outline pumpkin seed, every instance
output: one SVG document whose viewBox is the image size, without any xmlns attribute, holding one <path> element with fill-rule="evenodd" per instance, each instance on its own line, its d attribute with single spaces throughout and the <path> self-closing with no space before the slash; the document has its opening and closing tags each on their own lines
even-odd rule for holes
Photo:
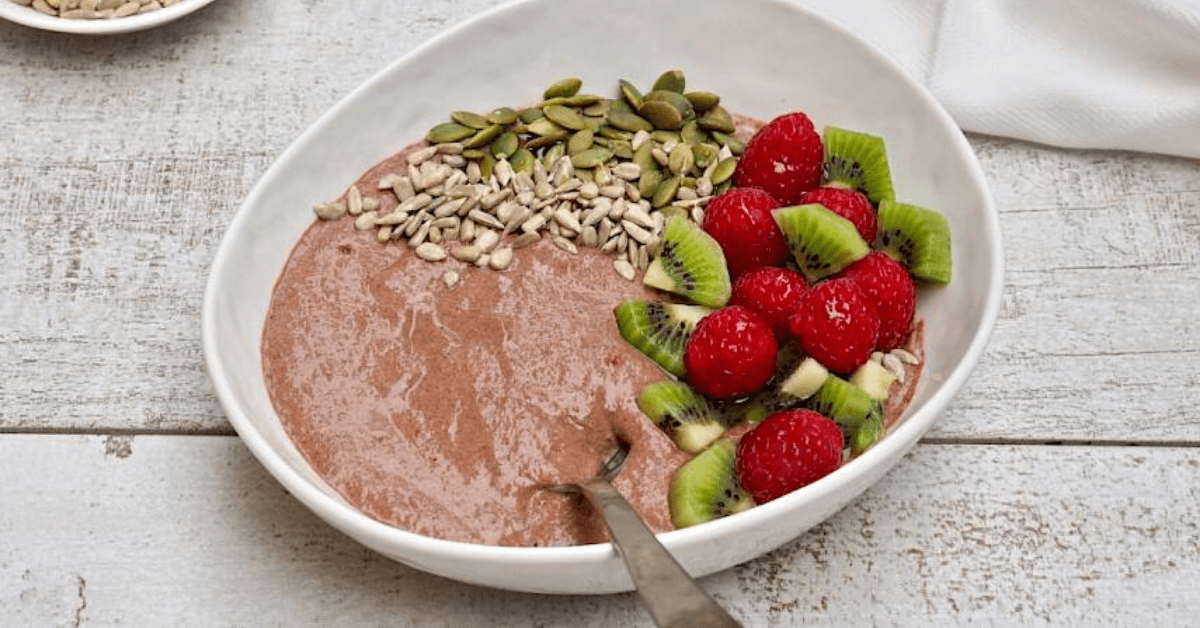
<svg viewBox="0 0 1200 628">
<path fill-rule="evenodd" d="M 519 142 L 516 134 L 512 132 L 506 132 L 499 136 L 491 145 L 491 150 L 494 156 L 499 157 L 509 157 L 515 153 L 519 146 Z"/>
<path fill-rule="evenodd" d="M 591 130 L 585 129 L 576 132 L 570 138 L 567 145 L 567 152 L 572 155 L 590 149 L 594 142 L 594 134 Z"/>
<path fill-rule="evenodd" d="M 686 82 L 684 73 L 680 70 L 669 70 L 660 75 L 653 85 L 652 90 L 666 90 L 678 93 L 682 93 L 685 87 Z"/>
<path fill-rule="evenodd" d="M 467 138 L 473 135 L 476 131 L 470 127 L 465 126 L 454 122 L 448 122 L 439 124 L 430 129 L 426 136 L 426 140 L 434 144 L 449 142 L 456 142 Z"/>
<path fill-rule="evenodd" d="M 484 151 L 477 149 L 464 149 L 461 154 L 461 156 L 469 160 L 478 160 L 484 156 Z"/>
<path fill-rule="evenodd" d="M 643 197 L 648 198 L 654 195 L 661 183 L 663 178 L 661 172 L 656 166 L 649 168 L 642 168 L 638 184 L 639 193 Z"/>
<path fill-rule="evenodd" d="M 496 163 L 495 158 L 489 153 L 485 153 L 479 161 L 480 167 L 481 179 L 486 183 L 493 173 Z"/>
<path fill-rule="evenodd" d="M 609 113 L 616 111 L 627 113 L 633 113 L 636 111 L 624 100 L 613 100 L 609 106 Z"/>
<path fill-rule="evenodd" d="M 709 110 L 718 105 L 720 101 L 720 96 L 712 92 L 700 91 L 694 91 L 683 94 L 691 103 L 696 111 L 701 113 Z"/>
<path fill-rule="evenodd" d="M 533 163 L 535 158 L 531 152 L 525 148 L 518 148 L 512 154 L 509 160 L 511 166 L 515 172 L 519 173 L 523 172 L 527 173 L 531 173 L 533 169 Z"/>
<path fill-rule="evenodd" d="M 503 126 L 499 125 L 492 125 L 485 129 L 479 131 L 469 138 L 463 141 L 464 148 L 480 148 L 490 143 L 503 132 Z"/>
<path fill-rule="evenodd" d="M 690 211 L 687 208 L 676 205 L 670 205 L 672 206 L 665 207 L 660 210 L 666 220 L 676 216 L 687 219 Z"/>
<path fill-rule="evenodd" d="M 675 198 L 675 196 L 681 183 L 681 178 L 678 176 L 673 176 L 662 181 L 653 194 L 651 203 L 653 207 L 662 207 L 666 205 Z"/>
<path fill-rule="evenodd" d="M 550 147 L 544 154 L 542 159 L 542 163 L 545 169 L 548 170 L 552 169 L 554 165 L 565 153 L 565 146 L 561 142 Z"/>
<path fill-rule="evenodd" d="M 739 155 L 743 153 L 745 149 L 745 144 L 733 136 L 719 131 L 714 131 L 712 134 L 713 138 L 723 146 L 727 146 L 734 155 Z"/>
<path fill-rule="evenodd" d="M 596 132 L 603 137 L 618 140 L 630 140 L 633 135 L 632 133 L 611 127 L 603 124 Z"/>
<path fill-rule="evenodd" d="M 594 104 L 605 100 L 602 96 L 595 94 L 578 94 L 576 95 L 565 98 L 560 104 L 577 107 L 582 107 Z"/>
<path fill-rule="evenodd" d="M 681 117 L 688 118 L 694 114 L 694 109 L 691 103 L 684 97 L 676 92 L 664 90 L 655 90 L 646 95 L 644 100 L 647 102 L 652 101 L 661 101 L 673 105 L 680 113 Z"/>
<path fill-rule="evenodd" d="M 602 101 L 595 103 L 584 108 L 582 112 L 584 115 L 596 117 L 606 117 L 609 108 L 610 102 L 609 100 L 602 100 Z"/>
<path fill-rule="evenodd" d="M 634 154 L 631 143 L 625 140 L 613 140 L 609 147 L 618 158 L 625 159 L 632 159 Z"/>
<path fill-rule="evenodd" d="M 541 136 L 531 139 L 526 142 L 525 147 L 532 150 L 546 146 L 551 146 L 567 139 L 570 135 L 564 130 L 559 132 L 548 135 Z"/>
<path fill-rule="evenodd" d="M 733 133 L 735 129 L 731 115 L 722 107 L 716 106 L 699 117 L 697 121 L 702 128 L 729 133 Z"/>
<path fill-rule="evenodd" d="M 601 127 L 604 126 L 605 118 L 583 116 L 582 119 L 584 123 L 584 128 L 590 130 L 594 133 L 598 132 Z"/>
<path fill-rule="evenodd" d="M 683 127 L 680 132 L 681 141 L 693 144 L 698 144 L 707 140 L 707 134 L 701 129 L 696 121 L 693 120 L 686 123 Z"/>
<path fill-rule="evenodd" d="M 672 105 L 663 101 L 652 101 L 646 100 L 638 110 L 640 115 L 652 123 L 654 127 L 659 129 L 676 130 L 682 126 L 683 120 L 681 112 Z"/>
<path fill-rule="evenodd" d="M 518 118 L 517 112 L 508 107 L 502 107 L 494 110 L 487 116 L 488 121 L 494 124 L 508 125 L 516 122 Z"/>
<path fill-rule="evenodd" d="M 680 187 L 681 191 L 684 188 L 693 189 L 698 185 L 698 181 L 695 177 L 685 176 L 680 178 Z M 692 195 L 693 200 L 696 195 Z M 685 200 L 690 200 L 688 199 L 682 199 Z"/>
<path fill-rule="evenodd" d="M 608 148 L 614 141 L 609 138 L 603 137 L 594 137 L 594 143 L 601 146 Z"/>
<path fill-rule="evenodd" d="M 657 163 L 654 159 L 652 153 L 654 149 L 653 142 L 649 141 L 645 141 L 641 145 L 634 153 L 632 159 L 640 168 L 643 173 L 649 170 L 655 170 L 658 168 Z"/>
<path fill-rule="evenodd" d="M 539 119 L 527 124 L 527 129 L 530 133 L 541 136 L 557 135 L 566 133 L 565 129 L 558 125 L 548 118 L 539 118 Z"/>
<path fill-rule="evenodd" d="M 713 193 L 714 195 L 718 195 L 722 194 L 727 191 L 731 188 L 733 184 L 733 180 L 729 180 L 716 187 Z"/>
<path fill-rule="evenodd" d="M 656 130 L 651 134 L 651 138 L 655 141 L 664 145 L 670 142 L 678 143 L 682 140 L 680 134 L 676 132 L 663 130 Z"/>
<path fill-rule="evenodd" d="M 690 145 L 685 143 L 681 143 L 671 152 L 669 160 L 669 168 L 671 172 L 677 175 L 685 174 L 691 170 L 695 163 L 694 155 Z"/>
<path fill-rule="evenodd" d="M 565 128 L 575 130 L 580 130 L 586 128 L 583 116 L 580 115 L 578 111 L 561 105 L 551 105 L 543 108 L 543 112 L 549 120 Z"/>
<path fill-rule="evenodd" d="M 641 130 L 650 131 L 654 129 L 654 125 L 637 114 L 610 109 L 607 120 L 609 124 L 615 128 L 631 132 L 635 132 Z"/>
<path fill-rule="evenodd" d="M 543 93 L 543 99 L 548 99 L 560 97 L 569 97 L 574 95 L 578 92 L 582 85 L 582 80 L 574 77 L 559 80 L 551 84 Z"/>
<path fill-rule="evenodd" d="M 600 165 L 613 157 L 612 151 L 605 148 L 591 148 L 586 150 L 572 155 L 571 160 L 572 165 L 576 168 L 592 168 Z"/>
<path fill-rule="evenodd" d="M 585 183 L 594 182 L 594 175 L 592 170 L 585 168 L 576 168 L 574 172 L 574 177 Z"/>
<path fill-rule="evenodd" d="M 736 168 L 737 162 L 736 158 L 728 158 L 718 163 L 711 176 L 711 180 L 713 184 L 718 186 L 729 180 Z"/>
<path fill-rule="evenodd" d="M 544 115 L 540 108 L 532 107 L 530 108 L 524 109 L 517 113 L 519 119 L 526 124 L 529 124 L 544 117 Z"/>
<path fill-rule="evenodd" d="M 619 82 L 619 88 L 622 96 L 629 106 L 637 110 L 642 105 L 643 97 L 640 91 L 629 81 L 622 79 Z"/>
<path fill-rule="evenodd" d="M 719 150 L 716 146 L 710 143 L 705 142 L 693 145 L 692 149 L 695 160 L 695 165 L 700 168 L 705 168 L 717 157 Z"/>
<path fill-rule="evenodd" d="M 468 111 L 455 111 L 451 113 L 452 120 L 466 126 L 476 129 L 484 129 L 491 125 L 487 118 L 479 114 Z"/>
</svg>

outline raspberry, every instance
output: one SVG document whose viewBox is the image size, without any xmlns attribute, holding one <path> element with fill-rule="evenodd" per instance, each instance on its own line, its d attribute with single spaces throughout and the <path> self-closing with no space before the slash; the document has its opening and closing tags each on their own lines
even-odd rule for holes
<svg viewBox="0 0 1200 628">
<path fill-rule="evenodd" d="M 854 224 L 863 239 L 869 244 L 875 241 L 877 230 L 877 224 L 876 213 L 868 198 L 859 192 L 850 189 L 829 187 L 822 187 L 804 193 L 799 200 L 800 204 L 818 203 Z"/>
<path fill-rule="evenodd" d="M 880 322 L 879 335 L 875 350 L 887 352 L 900 347 L 909 335 L 915 311 L 915 285 L 906 268 L 882 251 L 874 251 L 845 269 L 840 276 L 854 281 L 873 304 Z"/>
<path fill-rule="evenodd" d="M 836 423 L 821 414 L 808 410 L 797 410 L 777 413 L 769 416 L 740 440 L 736 460 L 736 474 L 741 487 L 749 493 L 756 503 L 763 504 L 812 483 L 837 469 L 842 461 L 843 435 Z"/>
<path fill-rule="evenodd" d="M 712 398 L 723 399 L 746 396 L 762 388 L 773 375 L 778 347 L 769 325 L 751 310 L 738 306 L 731 306 L 719 310 L 701 319 L 687 345 L 684 358 L 688 382 L 698 391 Z"/>
<path fill-rule="evenodd" d="M 710 201 L 706 208 L 703 229 L 721 245 L 732 278 L 736 279 L 743 271 L 762 266 L 782 265 L 789 257 L 789 248 L 783 235 L 771 214 L 771 210 L 780 207 L 779 202 L 765 191 L 755 188 L 733 188 Z"/>
<path fill-rule="evenodd" d="M 746 272 L 735 281 L 732 288 L 731 304 L 744 306 L 752 310 L 771 326 L 777 341 L 781 343 L 786 342 L 790 335 L 788 324 L 789 317 L 796 312 L 807 289 L 807 281 L 799 274 L 786 268 L 768 267 L 759 267 Z"/>
<path fill-rule="evenodd" d="M 851 279 L 834 279 L 818 284 L 807 292 L 799 309 L 789 321 L 790 331 L 804 352 L 832 371 L 850 373 L 867 360 L 876 345 L 880 324 L 872 302 Z"/>
<path fill-rule="evenodd" d="M 804 113 L 796 112 L 777 117 L 760 129 L 750 140 L 738 163 L 735 174 L 736 185 L 762 188 L 786 205 L 795 204 L 804 192 L 814 188 L 819 184 L 823 169 L 824 151 L 820 136 L 816 133 L 810 120 Z"/>
</svg>

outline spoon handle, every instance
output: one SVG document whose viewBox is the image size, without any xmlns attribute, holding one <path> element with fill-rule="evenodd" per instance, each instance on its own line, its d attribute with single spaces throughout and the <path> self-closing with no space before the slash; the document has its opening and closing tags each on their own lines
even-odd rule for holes
<svg viewBox="0 0 1200 628">
<path fill-rule="evenodd" d="M 658 626 L 665 628 L 729 628 L 741 625 L 710 598 L 674 559 L 642 521 L 627 501 L 610 483 L 600 478 L 579 484 L 579 488 L 604 518 L 613 538 L 613 542 L 622 558 L 636 587 L 639 598 Z"/>
</svg>

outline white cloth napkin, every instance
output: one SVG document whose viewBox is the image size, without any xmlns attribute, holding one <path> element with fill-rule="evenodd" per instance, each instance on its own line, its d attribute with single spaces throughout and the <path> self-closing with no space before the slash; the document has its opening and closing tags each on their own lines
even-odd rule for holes
<svg viewBox="0 0 1200 628">
<path fill-rule="evenodd" d="M 875 44 L 931 90 L 963 129 L 1068 147 L 1124 149 L 1200 158 L 1200 0 L 853 0 L 796 0 L 799 4 L 838 23 Z"/>
</svg>

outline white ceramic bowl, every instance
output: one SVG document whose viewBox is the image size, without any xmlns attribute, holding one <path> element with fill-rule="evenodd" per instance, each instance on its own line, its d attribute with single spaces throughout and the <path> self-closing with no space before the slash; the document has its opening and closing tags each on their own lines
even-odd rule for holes
<svg viewBox="0 0 1200 628">
<path fill-rule="evenodd" d="M 260 365 L 260 337 L 273 285 L 294 243 L 312 220 L 310 205 L 338 195 L 369 166 L 420 136 L 453 109 L 484 109 L 527 102 L 552 81 L 570 74 L 584 78 L 585 90 L 611 92 L 620 77 L 645 85 L 666 68 L 684 68 L 690 85 L 719 92 L 730 110 L 765 118 L 790 110 L 805 110 L 816 121 L 884 135 L 900 200 L 941 209 L 949 217 L 955 245 L 954 280 L 949 287 L 923 290 L 918 314 L 927 321 L 927 365 L 920 390 L 904 421 L 878 445 L 826 478 L 778 500 L 725 519 L 661 535 L 661 540 L 691 573 L 701 576 L 752 559 L 794 538 L 842 508 L 888 471 L 934 422 L 979 359 L 998 313 L 1002 282 L 1002 257 L 997 217 L 977 160 L 956 125 L 934 99 L 885 57 L 843 29 L 783 1 L 610 0 L 600 4 L 586 0 L 526 0 L 492 10 L 432 40 L 380 72 L 338 104 L 289 147 L 257 184 L 234 218 L 213 263 L 203 309 L 203 339 L 210 376 L 228 417 L 251 451 L 289 491 L 328 523 L 386 556 L 425 571 L 475 584 L 544 593 L 602 593 L 629 590 L 632 586 L 611 544 L 546 548 L 495 547 L 437 540 L 385 525 L 355 510 L 315 474 L 286 436 L 268 398 Z"/>
<path fill-rule="evenodd" d="M 134 32 L 153 28 L 180 18 L 205 6 L 214 0 L 183 0 L 177 4 L 144 14 L 120 18 L 97 20 L 75 20 L 46 15 L 30 7 L 22 6 L 8 0 L 0 0 L 0 17 L 20 24 L 39 29 L 73 34 L 94 35 L 107 35 Z"/>
</svg>

